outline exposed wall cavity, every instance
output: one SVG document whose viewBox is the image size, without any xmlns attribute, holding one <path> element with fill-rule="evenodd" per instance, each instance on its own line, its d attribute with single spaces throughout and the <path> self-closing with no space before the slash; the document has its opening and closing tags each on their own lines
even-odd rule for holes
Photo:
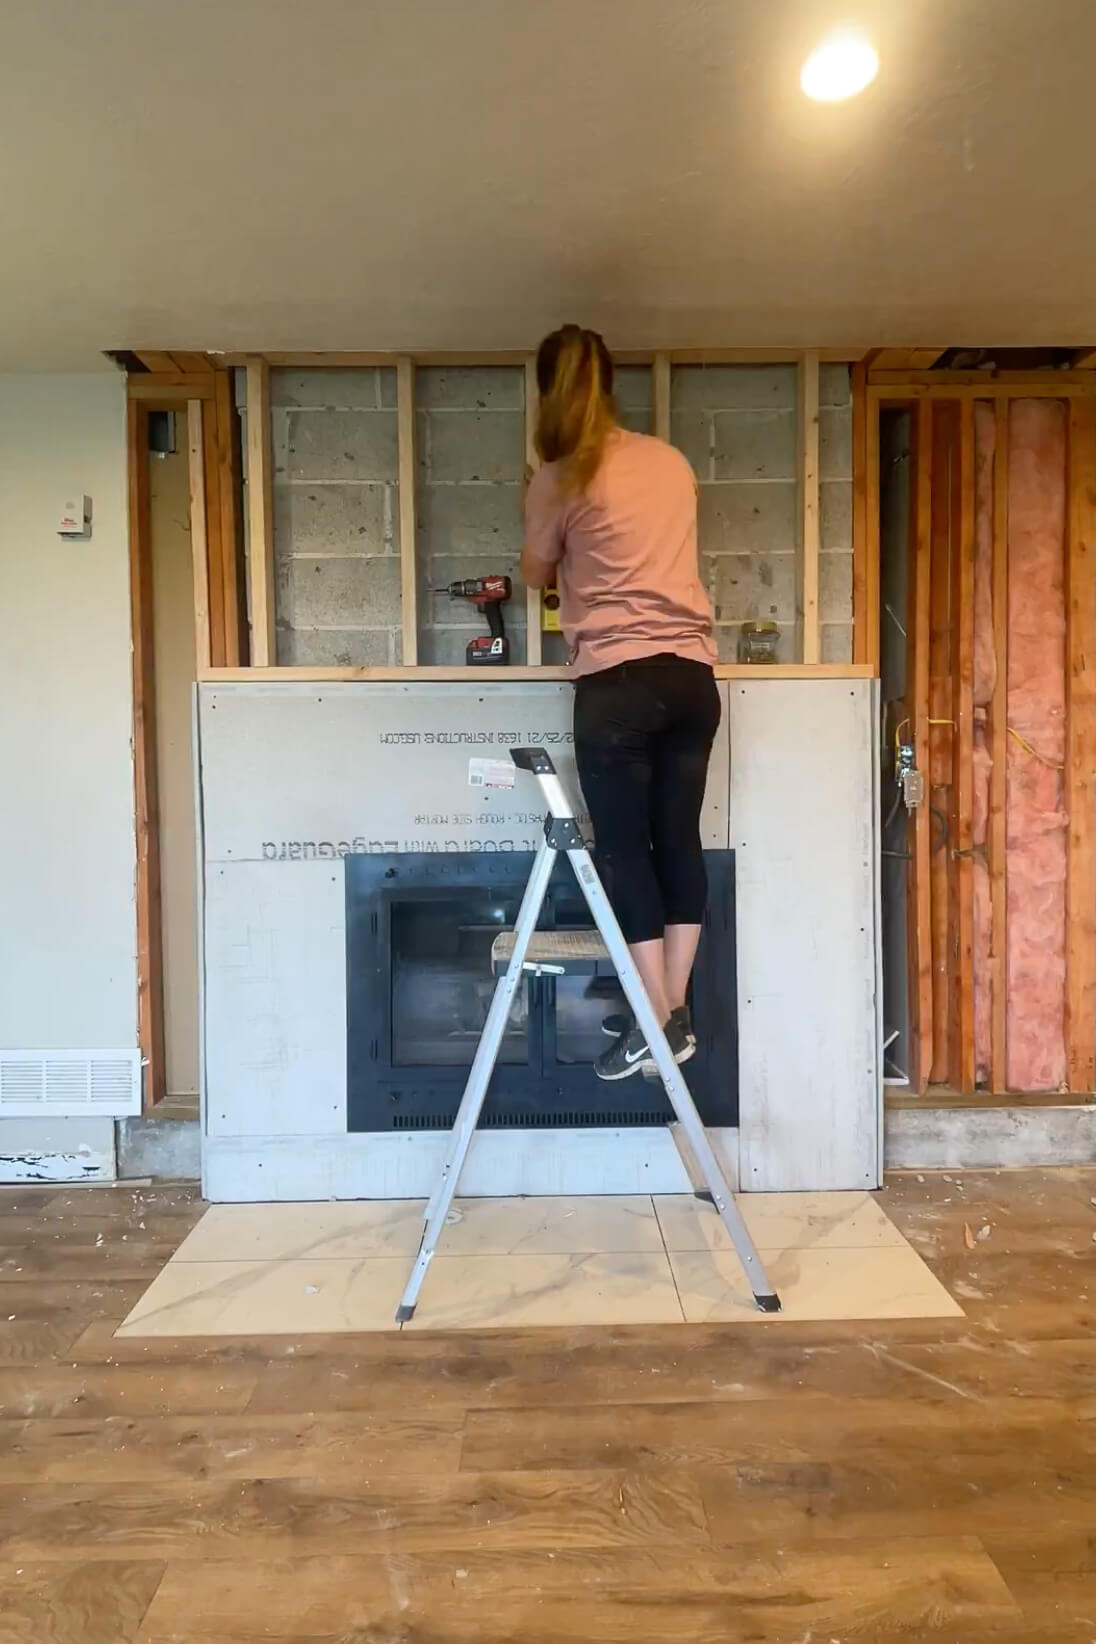
<svg viewBox="0 0 1096 1644">
<path fill-rule="evenodd" d="M 396 388 L 395 370 L 302 370 L 271 373 L 277 636 L 278 664 L 383 665 L 398 663 L 401 633 Z"/>
<path fill-rule="evenodd" d="M 699 534 L 702 568 L 714 606 L 721 661 L 735 661 L 742 622 L 764 620 L 780 625 L 780 660 L 796 661 L 797 447 L 797 374 L 794 366 L 676 366 L 671 377 L 671 439 L 691 461 L 699 483 Z M 850 661 L 852 656 L 851 401 L 848 367 L 827 365 L 821 369 L 820 396 L 821 557 L 820 586 L 823 661 Z"/>
<path fill-rule="evenodd" d="M 272 371 L 278 643 L 279 663 L 358 665 L 399 663 L 401 636 L 396 386 L 394 370 Z M 692 463 L 698 478 L 701 569 L 715 608 L 721 659 L 735 660 L 742 622 L 773 619 L 781 627 L 781 660 L 795 660 L 797 519 L 795 366 L 675 366 L 671 379 L 671 437 Z M 419 584 L 419 661 L 461 665 L 469 637 L 485 628 L 473 607 L 428 590 L 494 570 L 514 578 L 514 599 L 504 612 L 515 664 L 525 661 L 525 591 L 516 574 L 522 544 L 521 483 L 525 462 L 525 377 L 520 366 L 420 367 L 415 374 L 417 568 Z M 820 588 L 823 660 L 850 660 L 852 650 L 851 409 L 848 367 L 826 364 L 820 382 Z M 630 365 L 617 370 L 616 390 L 622 424 L 637 432 L 653 431 L 652 369 Z M 545 633 L 544 661 L 564 661 L 563 641 Z"/>
</svg>

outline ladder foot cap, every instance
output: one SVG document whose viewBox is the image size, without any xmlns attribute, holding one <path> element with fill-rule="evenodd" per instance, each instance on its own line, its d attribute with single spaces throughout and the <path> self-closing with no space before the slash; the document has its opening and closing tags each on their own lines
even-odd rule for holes
<svg viewBox="0 0 1096 1644">
<path fill-rule="evenodd" d="M 398 1308 L 396 1315 L 396 1322 L 402 1324 L 411 1320 L 415 1312 L 415 1305 L 401 1305 Z"/>
<path fill-rule="evenodd" d="M 765 1294 L 755 1294 L 755 1301 L 760 1311 L 767 1313 L 776 1313 L 781 1311 L 781 1304 L 779 1296 L 775 1293 Z"/>
</svg>

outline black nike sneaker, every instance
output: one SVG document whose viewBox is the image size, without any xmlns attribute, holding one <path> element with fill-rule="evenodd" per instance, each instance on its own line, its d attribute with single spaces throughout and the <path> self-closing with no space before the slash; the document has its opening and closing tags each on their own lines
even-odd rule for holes
<svg viewBox="0 0 1096 1644">
<path fill-rule="evenodd" d="M 628 1032 L 635 1026 L 634 1017 L 629 1013 L 611 1014 L 602 1021 L 602 1032 L 609 1037 L 615 1039 Z M 671 1014 L 670 1021 L 679 1023 L 695 1047 L 696 1040 L 688 1005 L 675 1009 Z"/>
<path fill-rule="evenodd" d="M 636 1026 L 616 1038 L 613 1044 L 594 1064 L 594 1071 L 599 1078 L 606 1081 L 622 1080 L 634 1074 L 656 1069 L 644 1034 Z M 695 1055 L 696 1043 L 677 1018 L 680 1013 L 676 1013 L 666 1025 L 664 1031 L 674 1060 L 681 1065 Z"/>
</svg>

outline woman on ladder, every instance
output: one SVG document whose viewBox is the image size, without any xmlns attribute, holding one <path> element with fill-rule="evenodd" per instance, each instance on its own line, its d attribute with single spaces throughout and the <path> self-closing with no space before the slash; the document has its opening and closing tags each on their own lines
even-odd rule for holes
<svg viewBox="0 0 1096 1644">
<path fill-rule="evenodd" d="M 677 1062 L 686 1062 L 696 1049 L 686 998 L 708 892 L 699 828 L 709 760 L 721 713 L 711 608 L 698 574 L 696 480 L 686 459 L 668 443 L 620 428 L 613 397 L 613 361 L 600 334 L 568 324 L 543 339 L 536 358 L 539 405 L 535 444 L 543 464 L 527 484 L 521 573 L 528 587 L 558 586 L 561 619 L 575 679 L 574 732 L 578 772 L 595 834 L 599 871 L 626 941 Z M 600 1079 L 617 1080 L 654 1067 L 643 1034 L 628 1017 L 608 1019 L 615 1040 L 594 1066 Z"/>
</svg>

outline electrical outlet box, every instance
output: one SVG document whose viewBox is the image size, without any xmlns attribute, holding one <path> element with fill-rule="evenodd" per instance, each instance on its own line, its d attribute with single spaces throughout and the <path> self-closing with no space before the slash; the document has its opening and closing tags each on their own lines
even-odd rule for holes
<svg viewBox="0 0 1096 1644">
<path fill-rule="evenodd" d="M 92 498 L 85 494 L 77 494 L 62 500 L 58 530 L 58 534 L 64 538 L 89 538 L 91 534 L 92 514 Z"/>
</svg>

